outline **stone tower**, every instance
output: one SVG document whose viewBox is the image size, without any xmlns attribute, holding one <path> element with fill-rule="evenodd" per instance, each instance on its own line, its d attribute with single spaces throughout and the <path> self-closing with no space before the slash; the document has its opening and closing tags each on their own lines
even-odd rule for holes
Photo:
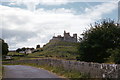
<svg viewBox="0 0 120 80">
<path fill-rule="evenodd" d="M 66 31 L 64 31 L 64 35 L 63 38 L 64 36 L 64 41 L 73 42 L 77 42 L 77 34 L 73 34 L 73 36 L 70 36 L 70 35 L 69 31 L 67 34 Z"/>
<path fill-rule="evenodd" d="M 77 34 L 73 34 L 74 41 L 77 42 Z"/>
<path fill-rule="evenodd" d="M 63 36 L 59 35 L 56 37 L 57 36 L 52 36 L 54 37 L 50 40 L 51 42 L 60 41 L 73 42 L 77 42 L 77 34 L 73 34 L 73 36 L 70 36 L 70 35 L 69 31 L 67 34 L 65 30 Z"/>
<path fill-rule="evenodd" d="M 66 33 L 66 31 L 64 31 L 64 41 L 68 41 L 70 38 L 71 37 L 69 33 Z"/>
</svg>

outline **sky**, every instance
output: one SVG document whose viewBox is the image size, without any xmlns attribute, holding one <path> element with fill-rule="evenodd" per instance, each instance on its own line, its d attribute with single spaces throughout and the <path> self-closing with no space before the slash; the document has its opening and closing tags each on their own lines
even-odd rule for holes
<svg viewBox="0 0 120 80">
<path fill-rule="evenodd" d="M 0 0 L 0 37 L 5 40 L 8 44 L 9 46 L 9 50 L 14 50 L 18 48 L 27 47 L 33 47 L 35 48 L 37 44 L 40 44 L 42 46 L 47 43 L 48 43 L 50 39 L 54 36 L 61 35 L 63 36 L 64 29 L 66 32 L 70 32 L 71 36 L 72 36 L 73 33 L 77 33 L 79 37 L 85 30 L 90 28 L 89 24 L 94 24 L 94 22 L 98 22 L 103 19 L 110 18 L 116 21 L 118 20 L 118 1 L 116 0 L 86 0 L 88 1 L 80 0 Z"/>
</svg>

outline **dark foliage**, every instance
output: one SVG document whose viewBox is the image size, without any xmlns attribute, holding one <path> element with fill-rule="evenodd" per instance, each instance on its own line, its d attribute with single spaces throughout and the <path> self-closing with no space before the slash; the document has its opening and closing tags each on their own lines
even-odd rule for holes
<svg viewBox="0 0 120 80">
<path fill-rule="evenodd" d="M 36 49 L 41 47 L 39 46 L 41 45 L 38 45 L 37 44 Z"/>
<path fill-rule="evenodd" d="M 109 49 L 115 50 L 116 49 L 120 49 L 120 26 L 115 24 L 114 21 L 110 20 L 111 19 L 107 20 L 106 19 L 104 20 L 100 23 L 95 23 L 95 24 L 93 27 L 92 24 L 90 29 L 85 31 L 82 35 L 83 35 L 83 37 L 80 43 L 79 42 L 79 47 L 78 47 L 80 55 L 79 59 L 83 61 L 92 62 L 101 62 L 99 63 L 107 61 L 110 56 L 116 57 L 114 56 L 119 55 L 120 55 L 120 53 L 118 53 L 114 54 L 107 51 Z"/>
<path fill-rule="evenodd" d="M 19 53 L 19 52 L 23 50 L 19 48 L 15 51 Z"/>
<path fill-rule="evenodd" d="M 9 52 L 8 48 L 8 44 L 3 41 L 5 40 L 0 39 L 0 44 L 2 51 L 2 55 L 7 55 L 8 51 Z"/>
</svg>

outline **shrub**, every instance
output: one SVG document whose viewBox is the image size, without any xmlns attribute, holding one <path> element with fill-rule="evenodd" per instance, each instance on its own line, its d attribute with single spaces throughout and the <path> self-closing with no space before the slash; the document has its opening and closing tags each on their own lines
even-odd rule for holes
<svg viewBox="0 0 120 80">
<path fill-rule="evenodd" d="M 115 21 L 110 20 L 106 20 L 106 19 L 104 20 L 100 23 L 95 23 L 94 28 L 92 25 L 90 29 L 85 31 L 82 35 L 83 35 L 83 37 L 80 43 L 79 44 L 78 51 L 79 49 L 80 60 L 86 61 L 89 62 L 104 62 L 106 61 L 108 57 L 112 56 L 116 56 L 119 55 L 118 52 L 113 53 L 115 54 L 109 53 L 106 51 L 111 48 L 111 49 L 115 50 L 113 49 L 120 47 L 120 26 L 117 25 L 113 22 Z M 116 57 L 115 60 L 117 60 Z"/>
</svg>

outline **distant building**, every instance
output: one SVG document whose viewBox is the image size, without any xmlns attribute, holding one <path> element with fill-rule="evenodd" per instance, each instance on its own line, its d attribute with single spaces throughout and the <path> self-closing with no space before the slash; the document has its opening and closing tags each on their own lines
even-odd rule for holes
<svg viewBox="0 0 120 80">
<path fill-rule="evenodd" d="M 18 53 L 22 53 L 29 54 L 31 53 L 36 49 L 32 48 L 24 48 L 24 51 L 22 47 L 20 50 L 20 48 L 16 50 Z"/>
<path fill-rule="evenodd" d="M 28 54 L 32 53 L 32 50 L 31 49 L 27 49 L 26 48 L 25 53 Z"/>
<path fill-rule="evenodd" d="M 64 31 L 64 36 L 58 35 L 57 37 L 53 36 L 53 37 L 50 41 L 50 42 L 54 42 L 59 40 L 60 41 L 73 42 L 77 42 L 77 34 L 73 34 L 73 36 L 70 36 L 70 33 L 66 33 L 66 31 Z"/>
</svg>

